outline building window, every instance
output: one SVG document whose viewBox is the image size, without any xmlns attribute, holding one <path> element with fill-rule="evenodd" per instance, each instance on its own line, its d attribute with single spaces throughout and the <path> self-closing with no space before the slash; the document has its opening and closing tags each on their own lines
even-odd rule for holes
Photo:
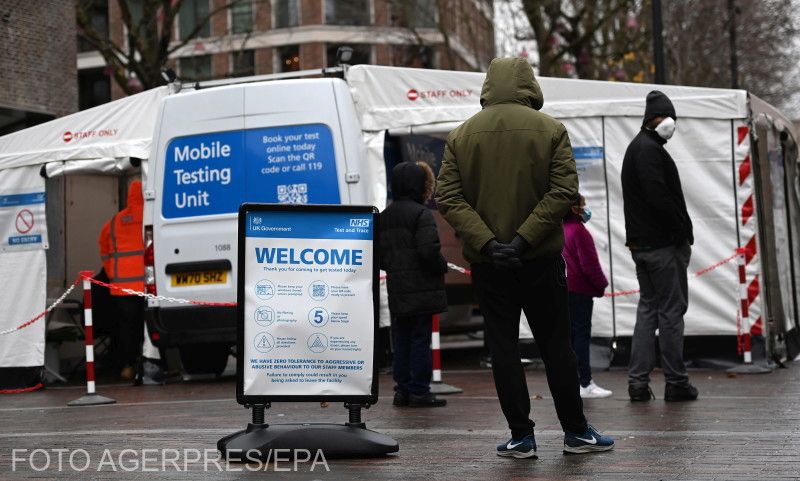
<svg viewBox="0 0 800 481">
<path fill-rule="evenodd" d="M 110 77 L 103 68 L 78 71 L 78 81 L 79 109 L 84 110 L 90 108 L 109 102 L 111 99 L 111 90 Z"/>
<path fill-rule="evenodd" d="M 437 25 L 437 4 L 436 0 L 407 0 L 399 2 L 392 2 L 392 24 L 407 28 L 435 28 Z"/>
<path fill-rule="evenodd" d="M 326 0 L 325 7 L 326 24 L 337 25 L 363 26 L 370 25 L 370 4 L 369 0 Z"/>
<path fill-rule="evenodd" d="M 250 76 L 255 75 L 255 52 L 252 50 L 243 50 L 232 53 L 232 65 L 233 69 L 231 76 L 235 77 Z"/>
<path fill-rule="evenodd" d="M 107 0 L 80 0 L 80 8 L 88 15 L 90 24 L 92 29 L 99 34 L 102 39 L 109 39 L 109 23 L 108 4 Z M 78 52 L 84 52 L 96 50 L 94 46 L 86 40 L 83 36 L 79 35 L 78 40 Z"/>
<path fill-rule="evenodd" d="M 181 40 L 187 40 L 198 26 L 203 25 L 194 37 L 210 37 L 209 0 L 184 0 L 180 7 L 179 14 L 179 27 Z"/>
<path fill-rule="evenodd" d="M 212 78 L 211 67 L 212 63 L 212 59 L 211 55 L 206 55 L 202 56 L 198 56 L 179 58 L 179 73 L 182 80 L 189 82 L 208 80 Z"/>
<path fill-rule="evenodd" d="M 128 6 L 131 16 L 131 25 L 136 26 L 142 21 L 144 8 L 143 3 L 144 0 L 128 0 Z"/>
<path fill-rule="evenodd" d="M 234 4 L 231 8 L 231 29 L 233 34 L 252 32 L 253 28 L 253 5 L 252 0 L 246 0 L 242 2 Z"/>
<path fill-rule="evenodd" d="M 372 56 L 372 48 L 370 45 L 358 44 L 356 45 L 346 45 L 354 49 L 353 50 L 352 58 L 348 63 L 349 65 L 368 64 L 372 62 L 371 58 Z M 336 54 L 339 47 L 344 46 L 341 44 L 327 44 L 326 49 L 327 66 L 332 67 L 336 65 Z"/>
<path fill-rule="evenodd" d="M 434 53 L 433 47 L 421 45 L 407 45 L 403 46 L 397 46 L 393 47 L 393 65 L 398 66 L 417 68 L 435 68 Z"/>
<path fill-rule="evenodd" d="M 279 61 L 278 70 L 280 72 L 285 72 L 300 71 L 300 64 L 299 45 L 291 45 L 277 48 Z"/>
<path fill-rule="evenodd" d="M 274 6 L 275 10 L 275 23 L 274 28 L 287 28 L 299 25 L 299 0 L 275 0 Z"/>
</svg>

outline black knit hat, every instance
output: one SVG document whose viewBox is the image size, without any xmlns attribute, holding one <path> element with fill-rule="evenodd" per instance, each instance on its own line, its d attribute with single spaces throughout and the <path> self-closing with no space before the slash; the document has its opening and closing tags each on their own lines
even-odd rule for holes
<svg viewBox="0 0 800 481">
<path fill-rule="evenodd" d="M 657 90 L 653 90 L 646 96 L 646 107 L 644 117 L 644 124 L 646 124 L 652 119 L 659 116 L 666 116 L 676 119 L 676 113 L 673 104 L 667 95 L 662 92 Z"/>
</svg>

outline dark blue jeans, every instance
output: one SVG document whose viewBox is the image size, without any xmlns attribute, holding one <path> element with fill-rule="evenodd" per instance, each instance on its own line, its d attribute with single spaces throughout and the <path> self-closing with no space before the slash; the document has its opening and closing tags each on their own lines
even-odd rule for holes
<svg viewBox="0 0 800 481">
<path fill-rule="evenodd" d="M 393 318 L 391 325 L 394 349 L 393 366 L 393 377 L 396 384 L 395 391 L 417 394 L 424 394 L 430 391 L 430 384 L 432 372 L 431 334 L 432 324 L 432 316 L 427 314 L 422 316 L 400 317 Z"/>
<path fill-rule="evenodd" d="M 593 298 L 588 295 L 570 292 L 569 295 L 569 306 L 571 325 L 571 338 L 572 346 L 577 358 L 580 386 L 587 387 L 592 379 L 590 364 L 590 351 L 591 325 L 593 305 Z"/>
</svg>

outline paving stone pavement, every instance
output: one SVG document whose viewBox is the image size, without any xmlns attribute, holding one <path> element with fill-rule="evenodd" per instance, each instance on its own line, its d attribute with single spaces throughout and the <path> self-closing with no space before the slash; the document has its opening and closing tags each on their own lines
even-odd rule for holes
<svg viewBox="0 0 800 481">
<path fill-rule="evenodd" d="M 615 390 L 612 398 L 585 401 L 587 417 L 600 430 L 616 437 L 616 450 L 604 454 L 562 456 L 562 436 L 541 369 L 527 369 L 539 450 L 539 460 L 515 460 L 496 457 L 493 446 L 508 437 L 488 369 L 445 371 L 445 381 L 465 389 L 463 394 L 448 396 L 449 406 L 435 410 L 391 407 L 391 378 L 382 374 L 380 402 L 363 413 L 368 427 L 396 438 L 400 444 L 399 455 L 363 460 L 326 460 L 326 464 L 299 463 L 295 472 L 292 462 L 282 461 L 265 466 L 221 465 L 222 473 L 213 462 L 193 461 L 184 449 L 215 459 L 216 440 L 245 426 L 250 413 L 235 402 L 233 379 L 136 388 L 125 385 L 99 385 L 99 391 L 119 401 L 114 405 L 68 409 L 66 402 L 81 395 L 81 387 L 52 388 L 26 395 L 0 395 L 0 479 L 32 479 L 241 480 L 515 480 L 800 480 L 800 364 L 765 375 L 728 377 L 724 372 L 696 370 L 689 373 L 700 390 L 701 400 L 688 403 L 664 403 L 660 373 L 655 373 L 653 387 L 659 400 L 631 405 L 626 396 L 626 373 L 620 369 L 594 374 L 599 385 Z M 267 410 L 267 422 L 344 422 L 346 413 L 338 404 L 324 409 L 314 403 L 283 404 Z M 36 448 L 48 451 L 50 468 L 41 471 L 47 460 L 43 451 L 31 455 Z M 64 448 L 61 472 L 58 468 L 58 450 Z M 157 449 L 146 454 L 142 465 L 142 449 Z M 74 471 L 88 462 L 86 471 Z"/>
</svg>

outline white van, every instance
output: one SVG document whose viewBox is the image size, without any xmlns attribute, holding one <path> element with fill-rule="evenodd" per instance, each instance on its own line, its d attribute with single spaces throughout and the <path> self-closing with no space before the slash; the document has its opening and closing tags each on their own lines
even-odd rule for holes
<svg viewBox="0 0 800 481">
<path fill-rule="evenodd" d="M 195 89 L 168 96 L 162 104 L 153 141 L 152 168 L 145 189 L 145 234 L 147 245 L 148 291 L 163 296 L 228 303 L 236 300 L 237 209 L 244 201 L 271 203 L 364 204 L 368 200 L 360 173 L 366 149 L 346 82 L 339 78 L 316 78 L 237 84 Z M 181 346 L 181 356 L 188 371 L 214 371 L 223 369 L 230 346 L 235 342 L 235 307 L 201 306 L 150 301 L 147 311 L 148 326 L 157 346 Z"/>
</svg>

